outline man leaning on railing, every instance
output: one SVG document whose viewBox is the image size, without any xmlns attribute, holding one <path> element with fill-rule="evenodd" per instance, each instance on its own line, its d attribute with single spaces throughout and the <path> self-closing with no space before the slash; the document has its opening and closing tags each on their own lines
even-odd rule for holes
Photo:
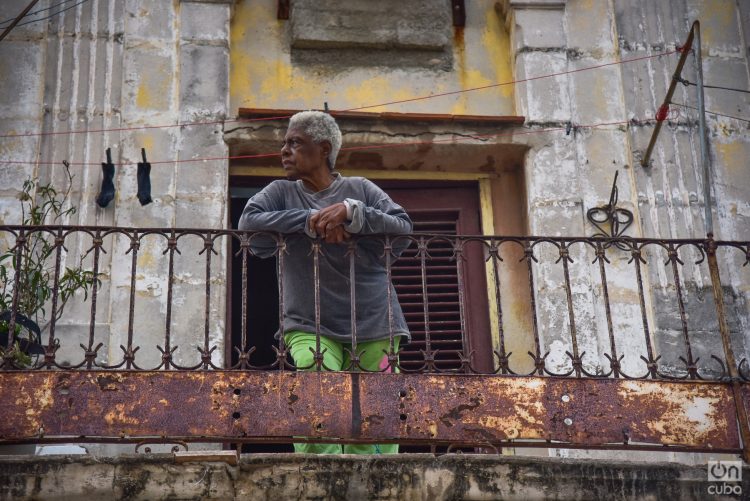
<svg viewBox="0 0 750 501">
<path fill-rule="evenodd" d="M 350 261 L 348 240 L 354 235 L 404 235 L 412 232 L 412 222 L 405 210 L 373 183 L 363 177 L 343 177 L 333 169 L 342 140 L 341 133 L 333 117 L 324 112 L 304 111 L 291 117 L 281 150 L 282 163 L 287 179 L 274 181 L 249 200 L 239 222 L 239 229 L 287 234 L 283 275 L 279 279 L 283 286 L 283 322 L 276 336 L 282 335 L 297 368 L 301 370 L 316 370 L 316 333 L 319 329 L 323 368 L 327 370 L 346 370 L 351 366 L 352 334 L 350 291 Z M 403 336 L 408 343 L 410 334 L 393 286 L 388 279 L 385 262 L 383 237 L 358 239 L 355 260 L 356 351 L 359 356 L 359 366 L 364 370 L 377 372 L 382 366 L 392 338 L 395 352 Z M 294 444 L 295 452 L 365 454 L 398 452 L 398 445 L 345 445 L 331 444 Z M 319 328 L 316 320 L 314 252 L 307 237 L 320 238 L 325 242 L 318 254 L 319 299 Z M 276 243 L 256 236 L 251 241 L 251 247 L 257 255 L 270 256 L 276 252 Z M 408 244 L 408 238 L 394 240 L 391 251 L 396 257 Z M 388 297 L 392 304 L 389 316 Z"/>
</svg>

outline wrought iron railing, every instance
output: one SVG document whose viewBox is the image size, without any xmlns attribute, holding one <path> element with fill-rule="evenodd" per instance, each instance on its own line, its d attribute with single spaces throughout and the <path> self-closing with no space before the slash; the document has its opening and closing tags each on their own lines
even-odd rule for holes
<svg viewBox="0 0 750 501">
<path fill-rule="evenodd" d="M 394 349 L 393 330 L 378 373 L 362 371 L 357 358 L 357 321 L 351 323 L 352 362 L 347 372 L 326 372 L 319 344 L 311 367 L 295 368 L 282 339 L 275 339 L 271 359 L 259 359 L 259 338 L 248 313 L 251 262 L 260 254 L 274 258 L 277 274 L 283 276 L 289 241 L 309 247 L 310 262 L 316 271 L 329 246 L 306 237 L 224 230 L 0 226 L 4 315 L 0 328 L 5 334 L 0 376 L 1 442 L 136 441 L 152 438 L 191 441 L 239 442 L 335 439 L 350 442 L 390 441 L 423 444 L 461 444 L 495 448 L 508 446 L 673 449 L 739 452 L 747 442 L 750 369 L 746 356 L 748 262 L 750 242 L 691 240 L 427 235 L 354 237 L 345 245 L 350 287 L 350 318 L 357 319 L 356 263 L 364 249 L 377 257 L 396 286 L 383 301 L 398 293 L 415 336 L 414 345 Z M 33 285 L 25 271 L 31 246 L 40 238 L 50 243 L 44 259 L 50 295 L 41 311 L 23 311 L 23 299 Z M 89 275 L 79 293 L 60 298 L 60 283 L 73 263 Z M 231 315 L 239 317 L 240 334 L 227 335 L 227 290 L 239 287 L 240 305 L 232 304 Z M 320 290 L 328 285 L 314 272 L 315 319 L 321 318 Z M 284 291 L 269 284 L 267 293 L 278 297 L 277 322 L 284 323 Z M 487 307 L 470 303 L 480 289 Z M 18 351 L 35 351 L 39 355 L 20 359 Z M 467 264 L 481 260 L 480 275 Z"/>
</svg>

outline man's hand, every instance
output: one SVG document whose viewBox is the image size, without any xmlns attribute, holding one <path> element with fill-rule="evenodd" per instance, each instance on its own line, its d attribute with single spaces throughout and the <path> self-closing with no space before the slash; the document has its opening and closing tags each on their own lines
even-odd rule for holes
<svg viewBox="0 0 750 501">
<path fill-rule="evenodd" d="M 346 221 L 346 205 L 342 202 L 327 207 L 312 215 L 309 220 L 309 228 L 328 243 L 341 243 L 350 238 L 350 234 L 344 230 L 343 226 Z"/>
</svg>

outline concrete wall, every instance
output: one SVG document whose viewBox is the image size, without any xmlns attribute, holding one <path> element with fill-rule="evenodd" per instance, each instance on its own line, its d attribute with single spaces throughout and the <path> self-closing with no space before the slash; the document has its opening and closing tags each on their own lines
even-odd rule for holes
<svg viewBox="0 0 750 501">
<path fill-rule="evenodd" d="M 656 463 L 644 464 L 550 459 L 545 460 L 496 456 L 442 455 L 413 455 L 358 457 L 348 456 L 271 455 L 243 456 L 237 466 L 209 461 L 177 464 L 170 455 L 145 455 L 96 460 L 62 456 L 19 461 L 0 460 L 0 499 L 96 500 L 113 499 L 143 500 L 166 499 L 323 499 L 440 500 L 444 499 L 565 500 L 598 499 L 636 500 L 665 499 L 696 500 L 709 499 L 739 499 L 735 496 L 711 496 L 708 488 L 721 482 L 707 482 L 706 466 L 693 467 Z M 750 470 L 745 466 L 743 483 L 726 483 L 731 488 L 746 492 L 750 487 Z"/>
<path fill-rule="evenodd" d="M 294 1 L 289 21 L 276 20 L 276 2 L 272 0 L 237 0 L 232 21 L 231 82 L 230 110 L 234 113 L 239 108 L 321 109 L 326 101 L 332 109 L 341 110 L 465 88 L 481 86 L 512 79 L 508 34 L 491 0 L 477 0 L 467 3 L 466 29 L 454 31 L 450 18 L 450 2 L 446 0 L 423 0 L 411 2 L 379 2 L 373 14 L 373 2 L 320 2 Z M 481 91 L 468 95 L 458 95 L 395 106 L 369 108 L 365 111 L 397 111 L 462 114 L 513 115 L 513 89 L 510 85 Z M 318 17 L 327 21 L 326 30 L 319 27 L 305 39 L 302 34 Z M 358 24 L 364 22 L 371 27 L 368 34 L 363 34 Z M 368 40 L 367 50 L 363 50 L 363 40 Z"/>
<path fill-rule="evenodd" d="M 587 209 L 607 204 L 615 170 L 619 170 L 619 206 L 634 212 L 636 220 L 627 235 L 655 238 L 701 238 L 705 236 L 702 213 L 703 195 L 696 113 L 685 108 L 663 128 L 650 167 L 642 168 L 639 161 L 653 129 L 653 116 L 663 99 L 677 60 L 677 54 L 520 84 L 516 88 L 516 113 L 526 116 L 528 127 L 631 121 L 628 125 L 620 124 L 577 130 L 568 136 L 557 134 L 531 136 L 526 165 L 530 233 L 544 235 L 592 234 L 595 230 L 585 219 Z M 746 8 L 733 1 L 657 3 L 653 2 L 511 1 L 502 3 L 511 28 L 516 78 L 572 70 L 669 51 L 684 42 L 693 19 L 703 20 L 703 50 L 706 82 L 748 90 Z M 708 115 L 715 194 L 714 222 L 716 238 L 735 240 L 747 239 L 750 231 L 741 210 L 750 196 L 750 176 L 742 167 L 744 156 L 726 150 L 742 148 L 749 138 L 744 123 Z M 646 255 L 649 262 L 644 286 L 653 293 L 647 298 L 649 327 L 665 370 L 680 372 L 678 357 L 686 356 L 671 267 L 662 266 L 667 253 L 653 249 Z M 707 265 L 693 264 L 700 254 L 683 248 L 681 256 L 688 266 L 679 267 L 694 357 L 705 362 L 720 345 Z M 602 354 L 609 352 L 599 276 L 572 269 L 573 301 L 584 314 L 576 319 L 580 350 L 588 352 L 583 364 L 590 369 L 608 365 Z M 618 299 L 613 313 L 615 333 L 633 332 L 632 336 L 621 336 L 620 352 L 645 353 L 645 343 L 631 254 L 616 251 L 611 257 L 615 269 L 608 269 L 609 295 Z M 558 369 L 570 368 L 570 361 L 561 354 L 570 347 L 565 291 L 544 284 L 562 283 L 560 267 L 541 267 L 537 275 L 540 320 L 546 343 L 555 346 L 549 362 Z M 722 269 L 725 291 L 736 350 L 745 356 L 748 313 L 742 253 L 723 256 L 728 264 Z M 721 113 L 738 115 L 740 109 L 746 110 L 746 94 L 708 90 L 705 107 Z M 626 356 L 622 366 L 630 373 L 643 373 L 646 365 L 636 357 Z M 683 89 L 681 85 L 674 100 L 697 106 L 695 88 Z M 695 66 L 690 57 L 682 76 L 695 82 Z M 578 254 L 577 259 L 591 259 L 591 255 Z"/>
<path fill-rule="evenodd" d="M 748 90 L 748 31 L 750 27 L 746 2 L 720 1 L 670 1 L 669 8 L 649 2 L 638 2 L 634 12 L 632 2 L 614 2 L 614 11 L 621 58 L 639 57 L 652 51 L 668 49 L 686 39 L 691 22 L 696 19 L 701 21 L 704 81 L 708 84 Z M 706 234 L 704 215 L 704 181 L 701 167 L 696 110 L 676 107 L 680 114 L 665 127 L 650 167 L 642 168 L 638 164 L 651 134 L 652 126 L 632 125 L 629 129 L 630 148 L 636 168 L 632 170 L 631 182 L 639 211 L 639 224 L 644 235 L 674 238 L 696 238 Z M 713 167 L 711 182 L 714 235 L 719 240 L 747 240 L 750 236 L 750 228 L 745 208 L 750 197 L 750 174 L 746 168 L 746 157 L 742 152 L 750 139 L 745 123 L 708 113 L 710 161 Z M 622 76 L 623 97 L 629 118 L 646 115 L 659 106 L 669 84 L 675 56 L 665 68 L 652 60 L 635 63 Z M 705 359 L 716 344 L 717 327 L 707 267 L 691 264 L 682 270 L 688 290 L 691 332 L 699 355 Z M 740 255 L 725 254 L 722 275 L 729 318 L 735 349 L 745 357 L 748 352 L 748 298 L 745 285 L 750 277 Z M 650 266 L 658 344 L 665 351 L 681 343 L 677 307 L 674 301 L 669 270 L 655 263 Z M 749 94 L 715 89 L 705 89 L 706 110 L 747 118 Z M 672 102 L 697 106 L 696 88 L 679 85 Z M 697 81 L 695 59 L 690 55 L 682 76 L 692 82 Z"/>
<path fill-rule="evenodd" d="M 54 16 L 51 20 L 16 28 L 0 47 L 3 71 L 0 101 L 1 127 L 4 133 L 90 131 L 86 133 L 38 136 L 0 140 L 4 159 L 39 160 L 39 165 L 7 164 L 0 166 L 0 224 L 20 223 L 20 205 L 16 197 L 26 177 L 38 177 L 42 183 L 66 184 L 61 169 L 62 160 L 70 160 L 74 177 L 70 201 L 79 211 L 60 223 L 75 225 L 110 225 L 130 227 L 224 227 L 226 218 L 227 176 L 226 161 L 177 163 L 197 157 L 225 157 L 227 149 L 221 137 L 222 125 L 194 127 L 146 128 L 142 127 L 225 118 L 228 104 L 230 2 L 130 1 L 93 0 Z M 120 345 L 127 345 L 130 259 L 125 253 L 131 243 L 115 236 L 105 239 L 100 265 L 102 282 L 96 316 L 95 343 L 103 342 L 97 361 L 121 360 Z M 163 344 L 166 295 L 166 239 L 145 238 L 139 251 L 135 312 L 138 323 L 133 343 L 145 346 L 137 355 L 141 367 L 157 366 L 161 358 L 155 344 Z M 199 239 L 181 242 L 182 255 L 177 258 L 174 302 L 177 314 L 182 304 L 203 303 L 202 259 L 196 258 L 204 243 Z M 90 303 L 79 300 L 70 303 L 57 332 L 64 342 L 57 361 L 76 363 L 84 357 L 78 342 L 87 344 Z M 201 358 L 194 347 L 202 338 L 203 308 L 190 306 L 184 313 L 174 315 L 174 332 L 184 334 L 173 341 L 182 347 L 174 354 L 181 364 L 193 364 Z M 224 272 L 218 268 L 211 300 L 211 341 L 218 346 L 215 363 L 221 363 L 224 326 Z M 102 161 L 109 146 L 116 165 L 116 197 L 105 209 L 93 203 L 100 187 Z M 151 178 L 153 203 L 142 207 L 136 197 L 136 164 L 140 159 L 140 148 L 145 148 L 152 165 Z M 89 238 L 67 240 L 66 265 L 74 265 L 93 243 Z M 0 14 L 5 19 L 17 15 L 28 3 L 21 0 L 2 3 Z M 55 3 L 43 0 L 34 9 L 43 9 Z M 217 262 L 223 263 L 224 249 L 218 249 Z M 121 128 L 130 130 L 92 131 Z"/>
</svg>

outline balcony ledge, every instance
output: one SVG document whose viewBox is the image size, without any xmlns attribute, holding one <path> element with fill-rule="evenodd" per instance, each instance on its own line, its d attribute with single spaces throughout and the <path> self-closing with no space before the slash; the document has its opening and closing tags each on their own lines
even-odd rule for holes
<svg viewBox="0 0 750 501">
<path fill-rule="evenodd" d="M 178 464 L 172 454 L 146 454 L 111 458 L 72 456 L 0 458 L 0 498 L 5 499 L 138 499 L 313 499 L 559 499 L 606 499 L 618 492 L 618 499 L 706 499 L 709 485 L 705 466 L 690 466 L 676 463 L 630 462 L 489 455 L 460 455 L 403 454 L 388 456 L 324 456 L 285 454 L 263 454 L 243 455 L 236 467 L 220 462 L 195 462 Z M 729 484 L 750 493 L 750 467 L 744 466 L 743 483 Z"/>
</svg>

